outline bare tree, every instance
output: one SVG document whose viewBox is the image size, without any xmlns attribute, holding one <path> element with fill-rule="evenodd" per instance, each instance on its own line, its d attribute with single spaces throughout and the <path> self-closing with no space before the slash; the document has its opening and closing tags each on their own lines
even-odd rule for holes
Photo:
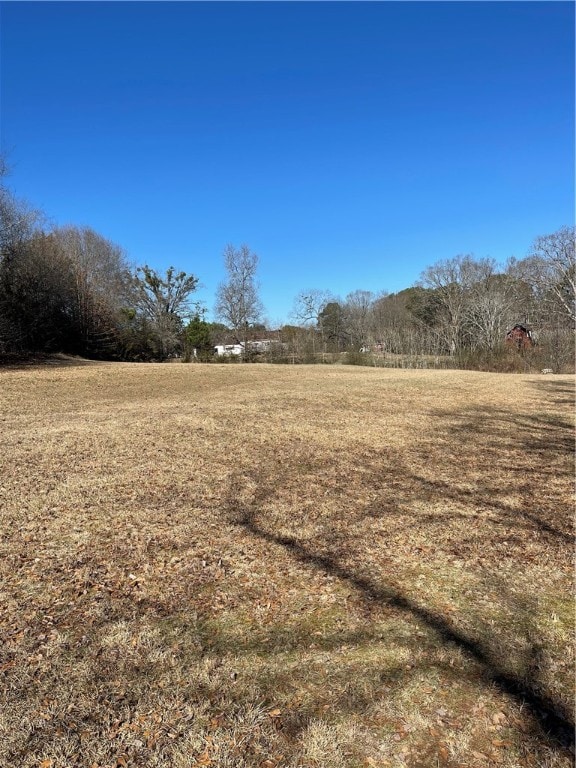
<svg viewBox="0 0 576 768">
<path fill-rule="evenodd" d="M 246 351 L 249 327 L 259 321 L 262 315 L 263 309 L 258 293 L 256 278 L 258 263 L 258 256 L 250 250 L 246 244 L 237 249 L 229 243 L 224 250 L 224 259 L 228 277 L 227 281 L 220 284 L 218 288 L 215 310 L 217 316 L 227 324 L 235 333 L 238 343 L 242 343 Z"/>
<path fill-rule="evenodd" d="M 40 351 L 57 350 L 97 357 L 108 356 L 113 353 L 120 312 L 126 301 L 127 285 L 131 279 L 121 249 L 92 230 L 85 228 L 66 227 L 49 233 L 36 233 L 19 243 L 13 243 L 0 268 L 0 313 L 12 327 L 12 346 L 21 351 Z"/>
<path fill-rule="evenodd" d="M 0 265 L 0 352 L 23 353 L 61 351 L 79 351 L 71 348 L 76 335 L 72 307 L 74 297 L 73 276 L 69 259 L 50 235 L 37 234 L 19 243 L 12 243 L 9 254 Z"/>
<path fill-rule="evenodd" d="M 469 303 L 468 290 L 478 275 L 478 264 L 471 255 L 459 255 L 451 259 L 437 262 L 429 267 L 422 273 L 419 284 L 434 291 L 435 296 L 442 311 L 439 314 L 440 326 L 444 336 L 447 349 L 451 355 L 455 355 L 465 343 L 465 328 Z"/>
<path fill-rule="evenodd" d="M 328 291 L 317 289 L 309 289 L 300 292 L 295 298 L 291 315 L 301 326 L 317 325 L 320 313 L 329 302 L 334 300 L 333 295 Z"/>
<path fill-rule="evenodd" d="M 517 265 L 519 275 L 531 284 L 538 300 L 545 309 L 549 316 L 560 315 L 574 323 L 576 319 L 576 258 L 575 249 L 576 227 L 564 226 L 554 233 L 536 238 L 533 244 L 530 255 Z"/>
<path fill-rule="evenodd" d="M 121 248 L 89 227 L 79 227 L 70 226 L 54 230 L 49 236 L 68 261 L 72 282 L 72 298 L 70 310 L 73 317 L 79 344 L 79 352 L 83 354 L 101 354 L 113 341 L 118 313 L 127 303 L 127 293 L 131 278 L 125 256 Z"/>
<path fill-rule="evenodd" d="M 468 277 L 468 284 L 466 288 L 466 300 L 465 316 L 468 345 L 472 348 L 480 348 L 493 351 L 502 344 L 506 333 L 513 323 L 517 294 L 517 286 L 510 274 L 500 272 L 495 261 L 491 259 L 481 259 L 472 262 L 469 266 Z"/>
<path fill-rule="evenodd" d="M 293 308 L 291 312 L 291 317 L 301 326 L 308 329 L 311 335 L 312 345 L 312 353 L 315 354 L 316 350 L 316 335 L 319 330 L 323 343 L 324 341 L 324 331 L 322 313 L 326 306 L 331 302 L 335 301 L 334 296 L 328 291 L 317 289 L 309 289 L 300 292 L 294 299 Z"/>
<path fill-rule="evenodd" d="M 8 166 L 4 156 L 0 154 L 0 354 L 20 347 L 23 337 L 23 330 L 15 317 L 22 312 L 11 286 L 19 269 L 13 264 L 18 250 L 21 255 L 23 245 L 32 237 L 42 218 L 40 213 L 30 208 L 26 203 L 17 199 L 6 185 L 5 179 L 8 175 Z"/>
<path fill-rule="evenodd" d="M 31 208 L 24 201 L 17 199 L 6 185 L 5 180 L 9 173 L 8 165 L 4 156 L 0 155 L 0 263 L 7 257 L 11 247 L 19 244 L 30 237 L 42 219 L 42 213 Z"/>
<path fill-rule="evenodd" d="M 373 292 L 365 290 L 355 290 L 347 295 L 345 301 L 343 308 L 348 335 L 352 344 L 356 346 L 360 346 L 365 344 L 369 341 L 372 310 L 376 297 Z"/>
</svg>

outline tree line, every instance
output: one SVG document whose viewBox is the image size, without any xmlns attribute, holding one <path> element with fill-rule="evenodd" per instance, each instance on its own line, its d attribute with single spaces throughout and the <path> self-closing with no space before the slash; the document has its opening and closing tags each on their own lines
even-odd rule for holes
<svg viewBox="0 0 576 768">
<path fill-rule="evenodd" d="M 44 216 L 14 196 L 6 183 L 7 167 L 0 157 L 0 357 L 60 352 L 96 359 L 158 361 L 174 357 L 212 359 L 215 344 L 237 343 L 248 353 L 251 339 L 269 336 L 274 343 L 265 359 L 295 362 L 320 362 L 346 355 L 349 362 L 379 362 L 399 356 L 408 359 L 450 360 L 450 364 L 490 368 L 505 360 L 533 357 L 536 364 L 559 370 L 573 363 L 576 289 L 574 227 L 563 227 L 554 233 L 537 238 L 526 258 L 500 265 L 491 259 L 460 255 L 425 268 L 417 285 L 394 294 L 357 289 L 342 299 L 320 289 L 303 291 L 295 297 L 291 323 L 273 331 L 262 323 L 263 310 L 257 284 L 258 258 L 247 245 L 226 247 L 223 254 L 227 278 L 218 288 L 215 305 L 216 324 L 205 321 L 205 308 L 193 298 L 200 278 L 171 267 L 163 274 L 147 265 L 134 268 L 121 248 L 87 226 L 47 227 Z M 531 330 L 534 349 L 510 350 L 505 333 L 517 323 Z"/>
<path fill-rule="evenodd" d="M 60 352 L 98 359 L 123 360 L 164 360 L 181 352 L 184 336 L 184 319 L 201 314 L 203 308 L 190 300 L 198 284 L 198 278 L 170 267 L 163 276 L 147 265 L 133 269 L 121 248 L 89 227 L 72 226 L 47 228 L 44 215 L 14 197 L 6 183 L 7 170 L 5 161 L 0 161 L 0 357 Z"/>
<path fill-rule="evenodd" d="M 574 333 L 576 318 L 575 229 L 565 226 L 554 233 L 536 238 L 528 255 L 522 260 L 510 259 L 504 266 L 489 258 L 477 258 L 468 254 L 437 262 L 423 271 L 416 285 L 394 294 L 357 290 L 340 299 L 318 289 L 301 292 L 296 299 L 292 314 L 297 326 L 308 328 L 310 334 L 306 342 L 313 355 L 318 350 L 329 352 L 359 351 L 382 356 L 441 360 L 446 365 L 462 367 L 525 369 L 530 366 L 551 367 L 555 370 L 568 369 L 574 363 Z M 529 343 L 520 346 L 506 340 L 507 334 L 517 324 L 528 330 Z"/>
</svg>

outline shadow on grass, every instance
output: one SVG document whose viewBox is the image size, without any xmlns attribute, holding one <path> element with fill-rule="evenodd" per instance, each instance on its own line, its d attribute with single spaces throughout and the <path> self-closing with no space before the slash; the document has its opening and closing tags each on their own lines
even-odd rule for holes
<svg viewBox="0 0 576 768">
<path fill-rule="evenodd" d="M 57 353 L 53 355 L 30 355 L 26 356 L 8 355 L 0 355 L 0 371 L 5 370 L 28 370 L 32 368 L 60 368 L 83 367 L 92 365 L 101 364 L 102 361 L 91 360 L 79 357 Z"/>
<path fill-rule="evenodd" d="M 66 614 L 73 602 L 91 601 L 101 605 L 99 623 L 85 627 L 80 610 L 67 620 L 82 635 L 71 650 L 79 669 L 90 666 L 90 677 L 78 677 L 77 691 L 99 676 L 99 716 L 104 724 L 113 716 L 129 720 L 132 713 L 153 708 L 146 697 L 157 681 L 172 680 L 175 694 L 196 711 L 208 702 L 216 712 L 229 697 L 236 705 L 254 694 L 228 683 L 229 673 L 193 683 L 171 674 L 171 658 L 160 652 L 186 638 L 185 654 L 192 670 L 200 658 L 222 664 L 222 657 L 253 653 L 266 658 L 289 651 L 304 656 L 313 641 L 324 654 L 346 647 L 369 648 L 379 642 L 373 629 L 384 614 L 429 631 L 426 642 L 440 651 L 429 667 L 440 671 L 445 684 L 465 679 L 489 687 L 493 684 L 532 715 L 533 731 L 522 737 L 540 749 L 538 765 L 548 764 L 548 748 L 563 754 L 574 742 L 573 722 L 568 707 L 552 694 L 542 646 L 531 620 L 532 602 L 505 588 L 505 573 L 498 570 L 504 557 L 520 571 L 533 544 L 539 545 L 532 557 L 547 557 L 552 571 L 557 557 L 571 555 L 572 506 L 562 498 L 571 474 L 569 442 L 572 425 L 561 413 L 511 413 L 506 410 L 469 408 L 460 412 L 436 412 L 433 432 L 401 450 L 373 450 L 358 445 L 347 455 L 336 446 L 333 451 L 316 457 L 314 445 L 278 441 L 275 457 L 256 458 L 258 468 L 237 474 L 238 483 L 224 500 L 224 509 L 242 541 L 262 542 L 256 550 L 272 571 L 283 553 L 306 570 L 305 580 L 315 572 L 349 587 L 366 620 L 358 632 L 335 627 L 324 637 L 306 636 L 307 625 L 246 633 L 202 623 L 214 612 L 209 595 L 199 621 L 190 616 L 201 589 L 214 579 L 206 572 L 194 582 L 191 572 L 183 570 L 172 598 L 167 589 L 157 601 L 136 600 L 128 586 L 119 596 L 91 595 L 92 581 L 84 598 L 71 593 L 58 609 L 47 606 L 45 612 L 59 625 L 57 610 Z M 471 571 L 478 564 L 470 558 L 478 551 L 496 575 L 492 584 L 482 574 L 479 586 L 498 592 L 498 609 L 522 619 L 518 627 L 507 627 L 497 613 L 495 624 L 473 597 L 466 609 L 473 615 L 443 612 L 416 585 L 399 588 L 387 563 L 387 546 L 396 547 L 398 539 L 414 548 L 416 565 L 429 556 L 418 545 L 429 544 L 429 551 L 458 556 Z M 395 662 L 385 669 L 376 652 L 368 665 L 367 690 L 354 681 L 354 665 L 333 660 L 341 691 L 332 705 L 360 715 L 391 689 L 400 691 L 428 666 L 417 661 L 412 670 Z M 155 659 L 126 642 L 115 649 L 100 641 L 110 627 L 147 616 L 164 628 Z M 60 742 L 56 727 L 69 728 L 70 716 L 62 714 L 62 722 L 36 724 L 20 753 L 8 765 L 23 761 L 34 746 L 40 757 L 47 744 Z M 326 701 L 323 680 L 312 689 L 310 706 L 288 713 L 286 730 L 293 739 L 306 729 Z M 49 695 L 54 658 L 38 662 L 16 694 L 26 698 L 35 687 Z M 261 690 L 272 695 L 275 687 L 290 690 L 291 669 L 275 671 L 263 664 Z M 127 574 L 141 565 L 142 555 L 123 542 L 129 557 L 122 557 L 121 545 L 115 553 Z M 167 553 L 185 556 L 195 554 L 187 537 L 164 543 Z M 442 650 L 460 649 L 467 665 L 442 666 Z M 102 725 L 88 708 L 77 715 L 78 735 L 87 727 Z M 509 635 L 521 640 L 515 667 L 506 656 L 506 642 Z M 410 654 L 421 640 L 415 636 L 392 640 L 403 651 Z M 282 492 L 290 514 L 271 515 Z M 169 633 L 165 626 L 180 609 L 178 632 Z M 91 578 L 100 585 L 108 568 L 100 563 Z M 566 395 L 553 387 L 545 391 L 548 400 Z M 244 492 L 246 474 L 253 481 L 248 494 Z M 251 467 L 249 460 L 242 455 L 237 464 Z M 448 528 L 452 537 L 442 538 L 442 529 Z M 61 667 L 67 675 L 73 667 L 65 663 Z M 309 530 L 305 529 L 308 514 L 313 520 Z M 192 500 L 184 512 L 194 514 Z M 244 595 L 242 606 L 254 607 Z M 427 765 L 444 764 L 431 757 Z M 38 625 L 35 636 L 48 631 Z M 305 680 L 308 669 L 297 672 Z"/>
<path fill-rule="evenodd" d="M 469 408 L 463 413 L 438 412 L 440 424 L 438 435 L 446 437 L 453 446 L 462 446 L 462 451 L 448 450 L 443 459 L 444 464 L 466 467 L 475 462 L 482 470 L 485 481 L 484 487 L 476 483 L 473 488 L 465 489 L 447 480 L 419 478 L 421 483 L 432 487 L 445 498 L 471 500 L 497 512 L 506 524 L 542 533 L 567 543 L 574 543 L 574 526 L 573 509 L 562 498 L 555 499 L 550 480 L 567 479 L 573 488 L 574 426 L 566 416 L 554 413 L 530 413 L 516 414 L 493 408 L 489 411 L 478 408 Z M 518 502 L 510 503 L 510 494 L 520 498 Z"/>
<path fill-rule="evenodd" d="M 276 469 L 263 467 L 252 479 L 258 488 L 249 502 L 232 489 L 226 504 L 229 521 L 250 536 L 272 547 L 280 547 L 296 561 L 351 586 L 371 609 L 392 608 L 435 632 L 442 645 L 456 647 L 479 666 L 486 685 L 493 684 L 530 713 L 535 724 L 534 738 L 543 745 L 562 751 L 574 748 L 574 719 L 566 704 L 548 691 L 542 673 L 544 666 L 541 643 L 529 623 L 529 610 L 518 597 L 507 596 L 509 614 L 526 617 L 524 648 L 521 669 L 511 669 L 497 627 L 464 628 L 457 615 L 450 617 L 410 596 L 406 591 L 378 576 L 378 562 L 353 565 L 361 561 L 362 525 L 368 515 L 383 520 L 389 528 L 377 533 L 384 545 L 386 536 L 402 534 L 409 542 L 412 530 L 418 527 L 435 547 L 437 526 L 448 526 L 456 519 L 463 528 L 454 530 L 467 536 L 472 550 L 479 551 L 497 574 L 501 557 L 517 562 L 520 569 L 534 540 L 552 561 L 556 553 L 562 561 L 570 555 L 573 536 L 572 507 L 561 494 L 572 471 L 570 459 L 573 449 L 572 425 L 567 417 L 553 413 L 513 413 L 492 407 L 489 411 L 471 408 L 463 412 L 437 412 L 437 427 L 421 457 L 428 471 L 415 472 L 413 466 L 389 453 L 365 452 L 362 469 L 366 485 L 374 489 L 378 498 L 368 503 L 359 501 L 356 488 L 348 493 L 344 468 L 334 495 L 341 501 L 337 519 L 326 518 L 321 532 L 308 539 L 303 534 L 285 535 L 274 530 L 270 517 L 281 480 Z M 410 508 L 424 499 L 432 506 L 448 503 L 446 514 L 422 514 L 421 508 Z M 477 510 L 482 514 L 482 531 L 477 530 L 470 515 L 451 510 L 454 505 Z M 351 477 L 357 470 L 350 461 L 341 460 Z M 560 480 L 561 491 L 550 489 L 552 479 Z M 439 471 L 436 479 L 430 476 L 431 466 Z M 561 387 L 553 388 L 549 392 L 565 394 Z M 454 543 L 456 554 L 461 555 L 458 542 Z"/>
<path fill-rule="evenodd" d="M 575 391 L 574 382 L 564 378 L 560 379 L 549 377 L 531 382 L 533 387 L 542 393 L 546 395 L 548 400 L 559 405 L 570 405 L 574 406 L 575 402 Z"/>
<path fill-rule="evenodd" d="M 540 651 L 538 643 L 534 642 L 530 649 L 526 675 L 521 677 L 510 674 L 497 663 L 483 643 L 462 631 L 440 614 L 422 607 L 394 588 L 376 583 L 370 579 L 357 574 L 340 565 L 337 559 L 331 556 L 324 556 L 311 552 L 294 538 L 275 535 L 260 528 L 256 522 L 254 513 L 249 510 L 238 510 L 235 523 L 249 533 L 270 544 L 284 547 L 299 562 L 331 575 L 355 588 L 364 598 L 373 603 L 389 606 L 411 615 L 436 632 L 443 643 L 455 645 L 481 665 L 487 681 L 496 684 L 500 689 L 520 703 L 526 706 L 552 744 L 564 748 L 574 744 L 574 724 L 562 704 L 539 690 L 533 674 Z"/>
</svg>

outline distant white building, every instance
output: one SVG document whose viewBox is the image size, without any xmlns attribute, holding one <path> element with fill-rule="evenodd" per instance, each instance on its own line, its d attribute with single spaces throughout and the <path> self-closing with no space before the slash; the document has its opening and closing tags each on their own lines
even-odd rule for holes
<svg viewBox="0 0 576 768">
<path fill-rule="evenodd" d="M 247 341 L 246 346 L 247 352 L 258 353 L 265 353 L 271 351 L 271 349 L 275 344 L 276 346 L 280 343 L 269 339 L 261 339 L 263 340 Z M 244 344 L 238 343 L 239 344 L 218 345 L 214 347 L 215 354 L 219 356 L 242 355 L 244 351 Z"/>
<path fill-rule="evenodd" d="M 240 344 L 233 344 L 229 345 L 218 345 L 214 347 L 215 354 L 219 356 L 223 356 L 242 355 L 244 350 L 244 345 Z"/>
<path fill-rule="evenodd" d="M 246 342 L 246 352 L 253 354 L 265 354 L 274 351 L 282 351 L 286 349 L 286 345 L 274 339 L 260 339 L 258 340 L 251 340 Z M 241 356 L 244 352 L 244 343 L 237 343 L 235 344 L 228 344 L 216 345 L 214 348 L 214 354 L 218 356 L 229 356 L 234 355 Z"/>
</svg>

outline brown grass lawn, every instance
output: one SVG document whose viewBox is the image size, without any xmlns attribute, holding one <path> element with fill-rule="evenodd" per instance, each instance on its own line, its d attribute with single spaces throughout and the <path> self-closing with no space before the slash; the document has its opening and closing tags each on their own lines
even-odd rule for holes
<svg viewBox="0 0 576 768">
<path fill-rule="evenodd" d="M 573 765 L 573 377 L 375 369 L 335 366 L 85 364 L 0 369 L 0 766 L 21 768 L 217 766 L 223 768 L 406 766 L 411 768 L 505 766 L 559 767 Z"/>
</svg>

